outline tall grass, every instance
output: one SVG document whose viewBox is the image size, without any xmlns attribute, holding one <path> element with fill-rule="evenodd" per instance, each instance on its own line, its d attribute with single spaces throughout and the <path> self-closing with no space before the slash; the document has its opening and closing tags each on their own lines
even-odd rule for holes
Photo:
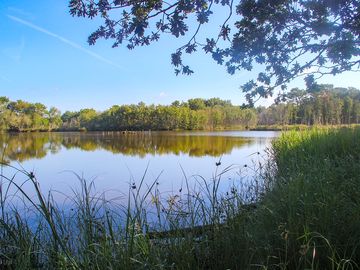
<svg viewBox="0 0 360 270">
<path fill-rule="evenodd" d="M 30 197 L 15 176 L 8 177 L 1 173 L 0 195 L 0 269 L 358 269 L 360 262 L 360 164 L 360 129 L 318 129 L 284 133 L 273 145 L 268 163 L 253 169 L 259 170 L 252 182 L 245 185 L 234 185 L 226 192 L 220 192 L 220 187 L 224 174 L 233 167 L 217 171 L 210 181 L 200 176 L 196 177 L 197 188 L 191 188 L 190 179 L 185 178 L 185 187 L 169 197 L 160 192 L 157 178 L 149 184 L 145 180 L 147 173 L 138 181 L 130 184 L 125 205 L 115 200 L 108 201 L 105 195 L 96 193 L 94 183 L 85 181 L 81 176 L 76 175 L 81 184 L 81 189 L 66 197 L 66 207 L 57 204 L 51 194 L 44 196 L 33 173 L 17 169 L 17 173 L 25 176 L 34 189 L 36 196 Z M 14 205 L 10 192 L 15 187 L 26 211 L 21 210 L 18 203 Z"/>
<path fill-rule="evenodd" d="M 267 226 L 276 226 L 276 222 L 286 235 L 286 255 L 283 251 L 282 256 L 288 256 L 287 266 L 291 268 L 306 267 L 322 269 L 343 269 L 350 265 L 357 270 L 360 259 L 360 251 L 358 246 L 360 242 L 360 128 L 340 128 L 338 129 L 315 129 L 304 132 L 288 132 L 273 143 L 272 154 L 274 167 L 272 174 L 272 189 L 262 203 L 269 209 Z M 280 245 L 281 239 L 272 239 L 275 247 Z"/>
</svg>

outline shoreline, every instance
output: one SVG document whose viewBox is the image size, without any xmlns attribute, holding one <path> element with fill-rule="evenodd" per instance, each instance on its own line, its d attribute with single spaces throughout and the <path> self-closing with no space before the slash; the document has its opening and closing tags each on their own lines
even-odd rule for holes
<svg viewBox="0 0 360 270">
<path fill-rule="evenodd" d="M 233 131 L 286 131 L 297 130 L 295 131 L 307 130 L 315 128 L 343 128 L 356 127 L 360 126 L 360 124 L 352 124 L 330 125 L 297 125 L 268 125 L 270 126 L 261 125 L 253 127 L 233 127 L 213 129 L 167 129 L 131 130 L 87 130 L 86 128 L 70 129 L 39 130 L 1 130 L 0 133 L 9 133 L 7 134 L 15 133 L 13 134 L 22 133 L 47 133 L 70 132 L 113 132 L 125 134 L 139 134 L 155 132 L 182 132 L 186 131 L 191 132 L 200 132 Z"/>
</svg>

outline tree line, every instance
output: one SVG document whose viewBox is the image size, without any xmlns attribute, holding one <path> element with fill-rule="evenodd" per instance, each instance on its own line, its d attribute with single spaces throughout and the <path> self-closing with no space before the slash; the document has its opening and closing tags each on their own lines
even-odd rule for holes
<svg viewBox="0 0 360 270">
<path fill-rule="evenodd" d="M 222 100 L 218 98 L 203 99 L 199 98 L 190 99 L 185 102 L 175 101 L 170 105 L 147 105 L 142 102 L 130 105 L 115 105 L 108 109 L 101 112 L 88 108 L 73 112 L 67 111 L 61 115 L 60 110 L 54 107 L 48 108 L 40 103 L 32 103 L 20 100 L 12 101 L 5 97 L 0 97 L 0 130 L 17 131 L 85 130 L 93 131 L 156 130 L 207 130 L 233 128 L 244 129 L 251 128 L 261 125 L 269 126 L 274 125 L 331 125 L 360 123 L 360 90 L 353 87 L 345 88 L 334 87 L 333 85 L 320 85 L 316 88 L 312 88 L 311 91 L 294 88 L 284 95 L 268 108 L 263 107 L 251 108 L 244 106 L 235 106 L 228 100 Z"/>
<path fill-rule="evenodd" d="M 256 112 L 252 109 L 243 109 L 238 106 L 233 106 L 230 101 L 225 101 L 218 98 L 213 98 L 208 100 L 198 98 L 194 99 L 190 99 L 186 102 L 175 101 L 170 105 L 146 105 L 142 101 L 138 104 L 126 105 L 116 105 L 103 112 L 99 113 L 92 109 L 84 109 L 77 112 L 65 112 L 62 117 L 63 124 L 63 128 L 68 129 L 75 129 L 84 128 L 88 130 L 111 130 L 115 131 L 120 130 L 178 130 L 219 129 L 237 126 L 242 127 L 255 126 L 257 121 Z"/>
<path fill-rule="evenodd" d="M 1 97 L 0 104 L 0 113 L 1 119 L 0 126 L 0 130 L 21 131 L 52 130 L 81 130 L 98 131 L 102 130 L 111 131 L 138 130 L 194 130 L 236 128 L 245 128 L 254 127 L 257 122 L 257 117 L 256 110 L 252 108 L 244 108 L 232 105 L 230 101 L 217 98 L 204 99 L 198 98 L 190 99 L 185 102 L 175 101 L 170 105 L 147 105 L 142 102 L 130 105 L 115 105 L 103 112 L 99 112 L 92 108 L 88 108 L 73 112 L 67 111 L 61 115 L 60 111 L 53 107 L 47 110 L 46 106 L 40 103 L 31 103 L 20 100 L 16 101 L 11 101 L 5 97 Z"/>
<path fill-rule="evenodd" d="M 258 125 L 292 125 L 296 124 L 311 125 L 328 125 L 351 124 L 360 124 L 360 90 L 353 87 L 343 88 L 330 85 L 319 85 L 310 91 L 294 88 L 271 106 L 267 108 L 261 107 L 257 107 Z"/>
</svg>

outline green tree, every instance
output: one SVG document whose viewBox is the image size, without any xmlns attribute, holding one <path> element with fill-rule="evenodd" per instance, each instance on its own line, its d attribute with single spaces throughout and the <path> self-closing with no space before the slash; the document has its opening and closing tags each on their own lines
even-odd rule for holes
<svg viewBox="0 0 360 270">
<path fill-rule="evenodd" d="M 180 107 L 181 105 L 180 101 L 176 100 L 170 104 L 175 107 Z"/>
<path fill-rule="evenodd" d="M 306 93 L 306 91 L 298 89 L 292 89 L 287 95 L 286 99 L 271 106 L 267 109 L 263 108 L 259 111 L 259 124 L 305 124 L 309 125 L 316 124 L 330 125 L 343 124 L 358 123 L 358 107 L 360 103 L 360 90 L 351 87 L 347 88 L 339 88 L 332 85 L 319 85 L 315 92 L 310 93 Z"/>
<path fill-rule="evenodd" d="M 63 123 L 63 127 L 66 129 L 75 129 L 80 128 L 79 115 L 79 113 L 78 112 L 74 112 L 66 111 L 61 117 L 61 119 Z"/>
<path fill-rule="evenodd" d="M 211 98 L 205 101 L 205 105 L 208 107 L 223 106 L 230 106 L 232 105 L 230 100 L 222 100 L 219 98 Z"/>
<path fill-rule="evenodd" d="M 357 101 L 357 102 L 353 104 L 352 117 L 352 123 L 360 123 L 360 100 Z"/>
<path fill-rule="evenodd" d="M 51 130 L 56 129 L 60 127 L 61 127 L 62 122 L 61 115 L 61 111 L 54 107 L 51 107 L 48 112 L 49 128 Z"/>
<path fill-rule="evenodd" d="M 98 114 L 97 113 L 94 109 L 87 109 L 89 108 L 80 110 L 79 114 L 78 118 L 79 117 L 80 126 L 85 128 L 90 129 L 94 127 L 95 125 L 95 119 Z"/>
<path fill-rule="evenodd" d="M 7 130 L 8 128 L 9 115 L 9 111 L 7 108 L 9 101 L 10 100 L 6 97 L 0 97 L 0 132 L 3 130 Z"/>
<path fill-rule="evenodd" d="M 203 99 L 199 98 L 194 98 L 196 99 L 189 99 L 188 102 L 187 102 L 191 110 L 200 110 L 205 109 L 206 105 L 205 106 L 205 101 Z"/>
<path fill-rule="evenodd" d="M 351 122 L 353 107 L 353 99 L 350 97 L 348 96 L 344 98 L 344 103 L 342 115 L 343 115 L 343 122 L 347 124 L 350 124 Z"/>
</svg>

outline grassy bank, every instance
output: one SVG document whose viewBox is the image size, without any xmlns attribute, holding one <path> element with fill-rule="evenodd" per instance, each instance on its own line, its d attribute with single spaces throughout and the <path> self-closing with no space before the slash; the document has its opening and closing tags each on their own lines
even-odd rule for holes
<svg viewBox="0 0 360 270">
<path fill-rule="evenodd" d="M 187 188 L 169 197 L 162 196 L 157 188 L 157 180 L 147 187 L 143 179 L 129 187 L 128 204 L 120 205 L 115 201 L 108 201 L 103 194 L 96 194 L 93 186 L 79 177 L 83 189 L 68 196 L 66 209 L 53 201 L 51 195 L 43 197 L 34 174 L 19 170 L 18 174 L 24 174 L 33 184 L 37 197 L 29 198 L 15 178 L 2 176 L 0 223 L 0 268 L 9 269 L 358 269 L 360 262 L 360 187 L 360 129 L 356 128 L 340 129 L 315 129 L 298 132 L 292 131 L 284 134 L 274 142 L 269 163 L 258 171 L 261 175 L 254 178 L 252 183 L 236 185 L 223 195 L 218 192 L 218 186 L 222 179 L 222 172 L 217 172 L 212 180 L 197 178 L 202 187 L 195 191 Z M 14 204 L 6 188 L 9 183 L 18 189 L 18 194 L 28 206 L 24 209 Z"/>
<path fill-rule="evenodd" d="M 325 129 L 336 128 L 334 129 L 341 128 L 353 128 L 360 127 L 360 124 L 352 124 L 332 125 L 312 125 L 294 124 L 290 125 L 286 124 L 287 125 L 282 125 L 276 124 L 278 125 L 258 125 L 250 129 L 250 130 L 255 131 L 299 131 L 315 129 Z"/>
<path fill-rule="evenodd" d="M 360 124 L 356 124 L 318 125 L 292 124 L 288 124 L 260 125 L 253 124 L 249 126 L 245 125 L 237 125 L 225 125 L 213 127 L 210 126 L 198 128 L 186 128 L 154 129 L 146 128 L 148 129 L 134 128 L 130 127 L 126 129 L 105 129 L 107 128 L 99 129 L 88 129 L 84 127 L 77 127 L 63 128 L 65 127 L 50 129 L 34 129 L 4 130 L 0 130 L 0 133 L 19 133 L 42 132 L 116 132 L 126 134 L 134 134 L 154 132 L 179 131 L 195 131 L 243 131 L 247 130 L 254 131 L 298 131 L 316 129 L 343 128 L 351 128 L 360 127 Z"/>
<path fill-rule="evenodd" d="M 281 138 L 273 143 L 273 150 L 272 154 L 273 162 L 277 166 L 268 170 L 271 190 L 265 197 L 256 213 L 258 217 L 253 235 L 258 235 L 257 249 L 263 245 L 263 254 L 257 257 L 274 256 L 269 258 L 269 265 L 278 265 L 282 268 L 293 269 L 358 269 L 360 260 L 360 251 L 358 246 L 360 242 L 360 215 L 360 128 L 346 128 L 328 129 L 324 128 L 300 132 L 293 131 L 283 134 Z M 265 230 L 263 234 L 259 234 L 261 228 Z"/>
</svg>

